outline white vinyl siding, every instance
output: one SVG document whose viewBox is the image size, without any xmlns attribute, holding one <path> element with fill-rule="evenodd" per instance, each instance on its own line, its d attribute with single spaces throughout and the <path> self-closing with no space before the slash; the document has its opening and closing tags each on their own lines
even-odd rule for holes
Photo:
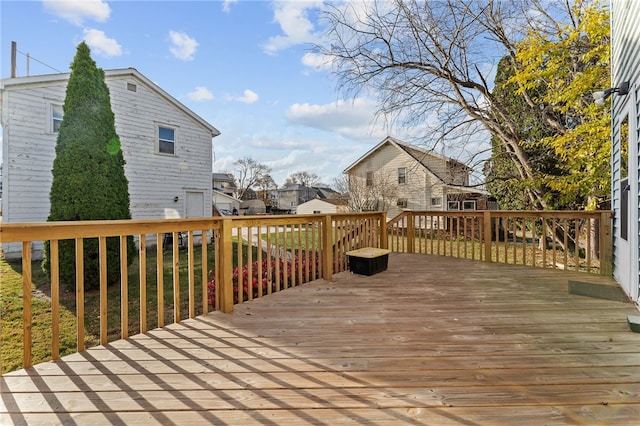
<svg viewBox="0 0 640 426">
<path fill-rule="evenodd" d="M 156 88 L 130 74 L 110 76 L 106 71 L 106 83 L 109 89 L 116 127 L 125 161 L 125 173 L 129 183 L 132 219 L 157 219 L 185 217 L 187 191 L 203 191 L 203 206 L 211 206 L 212 131 L 176 103 L 166 97 Z M 51 132 L 51 104 L 64 104 L 66 81 L 63 77 L 54 76 L 51 81 L 26 84 L 15 83 L 16 79 L 3 79 L 2 105 L 4 181 L 3 196 L 3 222 L 46 222 L 50 210 L 49 195 L 52 179 L 51 172 L 55 155 L 56 134 Z M 178 137 L 185 142 L 176 144 L 174 155 L 156 155 L 156 143 L 158 122 L 180 131 Z M 128 91 L 128 84 L 136 84 L 136 92 Z M 206 215 L 210 213 L 210 207 L 205 207 Z M 33 80 L 39 77 L 25 78 Z"/>
<path fill-rule="evenodd" d="M 640 37 L 640 10 L 635 0 L 610 0 L 611 18 L 611 86 L 616 87 L 626 81 L 630 82 L 629 94 L 622 96 L 613 93 L 611 98 L 612 120 L 612 208 L 614 212 L 613 229 L 613 250 L 614 276 L 632 300 L 639 301 L 640 285 L 640 195 L 639 188 L 640 166 Z M 628 155 L 622 153 L 622 123 L 628 118 L 629 128 Z M 625 217 L 622 211 L 624 201 L 628 202 L 626 225 L 627 239 L 623 239 L 625 231 L 622 221 Z M 624 157 L 627 157 L 628 193 L 624 194 L 626 185 L 623 185 L 625 177 Z"/>
</svg>

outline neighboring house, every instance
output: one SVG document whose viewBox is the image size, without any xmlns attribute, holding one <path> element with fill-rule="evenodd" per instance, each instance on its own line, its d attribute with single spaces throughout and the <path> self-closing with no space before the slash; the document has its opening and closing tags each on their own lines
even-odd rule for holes
<svg viewBox="0 0 640 426">
<path fill-rule="evenodd" d="M 314 186 L 313 189 L 315 189 L 317 193 L 317 198 L 324 199 L 333 199 L 338 198 L 342 195 L 340 193 L 330 188 L 326 187 L 318 186 Z"/>
<path fill-rule="evenodd" d="M 272 212 L 277 213 L 291 213 L 295 214 L 299 205 L 313 199 L 317 198 L 318 193 L 316 189 L 297 184 L 289 184 L 273 191 L 274 195 L 272 199 L 274 203 L 272 208 Z"/>
<path fill-rule="evenodd" d="M 251 199 L 249 200 L 244 200 L 241 202 L 239 211 L 241 215 L 262 215 L 266 214 L 266 208 L 265 204 L 262 200 L 256 199 Z"/>
<path fill-rule="evenodd" d="M 230 196 L 234 196 L 237 189 L 237 187 L 232 177 L 224 173 L 212 173 L 212 189 Z"/>
<path fill-rule="evenodd" d="M 116 130 L 120 138 L 125 162 L 125 173 L 129 182 L 130 208 L 133 219 L 156 219 L 211 216 L 211 200 L 212 138 L 220 134 L 218 130 L 133 68 L 105 70 L 105 81 L 109 89 Z M 50 209 L 49 197 L 58 127 L 63 118 L 63 107 L 69 73 L 1 79 L 0 92 L 2 99 L 3 157 L 4 188 L 3 201 L 3 223 L 47 221 Z M 4 246 L 5 257 L 11 257 L 15 250 Z"/>
<path fill-rule="evenodd" d="M 640 167 L 639 137 L 640 129 L 640 25 L 640 8 L 635 0 L 611 0 L 611 54 L 612 86 L 619 88 L 628 82 L 629 88 L 628 94 L 612 94 L 612 205 L 614 213 L 613 228 L 613 249 L 614 277 L 632 300 L 638 303 L 640 290 L 640 231 L 639 227 L 640 213 L 640 198 L 639 189 Z"/>
<path fill-rule="evenodd" d="M 345 213 L 349 212 L 348 202 L 345 200 L 336 198 L 324 199 L 317 198 L 298 205 L 296 213 L 299 214 L 324 214 Z"/>
<path fill-rule="evenodd" d="M 213 189 L 212 194 L 212 204 L 213 202 L 212 215 L 215 216 L 228 216 L 232 215 L 234 208 L 239 212 L 241 200 L 229 195 Z"/>
<path fill-rule="evenodd" d="M 393 218 L 405 209 L 416 210 L 467 210 L 486 209 L 488 193 L 468 186 L 471 169 L 464 164 L 453 159 L 438 155 L 418 147 L 410 145 L 391 137 L 387 137 L 343 171 L 349 178 L 351 208 L 355 210 L 372 210 L 387 211 L 387 218 Z"/>
</svg>

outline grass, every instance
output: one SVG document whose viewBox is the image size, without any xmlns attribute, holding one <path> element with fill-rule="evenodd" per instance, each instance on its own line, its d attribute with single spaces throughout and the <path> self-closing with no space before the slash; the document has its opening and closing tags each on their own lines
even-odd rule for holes
<svg viewBox="0 0 640 426">
<path fill-rule="evenodd" d="M 0 370 L 5 373 L 22 367 L 23 351 L 22 347 L 23 321 L 21 263 L 10 263 L 0 259 L 0 275 L 2 279 L 0 295 Z M 51 307 L 49 278 L 42 272 L 39 261 L 33 261 L 32 266 L 32 359 L 34 364 L 51 359 Z M 60 356 L 76 352 L 77 343 L 76 332 L 76 292 L 69 292 L 60 287 Z M 158 327 L 158 317 L 156 247 L 149 247 L 146 256 L 146 283 L 147 329 Z M 128 324 L 129 336 L 140 332 L 140 283 L 139 262 L 137 257 L 128 268 Z M 98 345 L 100 332 L 99 291 L 87 291 L 85 295 L 85 347 Z M 121 338 L 121 289 L 120 284 L 109 286 L 107 293 L 107 334 L 109 342 Z M 173 262 L 171 250 L 163 254 L 164 324 L 173 323 L 174 306 L 173 289 Z M 179 310 L 181 319 L 189 317 L 188 261 L 186 249 L 179 252 Z M 196 316 L 202 314 L 202 264 L 201 247 L 194 247 L 195 305 Z M 214 245 L 208 245 L 206 273 L 214 268 Z M 237 242 L 233 242 L 233 265 L 237 264 Z M 247 245 L 243 243 L 243 262 L 246 262 L 248 252 Z M 253 248 L 253 259 L 257 257 L 257 250 Z"/>
</svg>

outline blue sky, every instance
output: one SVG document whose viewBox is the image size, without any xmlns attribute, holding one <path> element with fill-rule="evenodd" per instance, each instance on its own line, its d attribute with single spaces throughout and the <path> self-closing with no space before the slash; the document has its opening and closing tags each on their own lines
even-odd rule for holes
<svg viewBox="0 0 640 426">
<path fill-rule="evenodd" d="M 388 130 L 373 121 L 376 105 L 372 98 L 343 99 L 336 90 L 336 83 L 320 59 L 311 53 L 311 44 L 319 42 L 322 29 L 318 18 L 323 1 L 250 1 L 238 0 L 216 1 L 116 1 L 91 0 L 1 1 L 0 6 L 1 21 L 0 46 L 1 77 L 10 77 L 10 41 L 16 41 L 18 49 L 18 76 L 26 75 L 27 52 L 30 56 L 29 73 L 34 75 L 68 71 L 78 43 L 86 41 L 98 66 L 105 69 L 134 67 L 221 131 L 221 135 L 214 139 L 214 172 L 234 171 L 233 162 L 242 157 L 250 157 L 271 167 L 274 180 L 280 186 L 291 173 L 305 171 L 319 175 L 325 183 L 330 183 L 350 164 L 389 134 L 402 139 L 406 133 L 401 129 Z"/>
</svg>

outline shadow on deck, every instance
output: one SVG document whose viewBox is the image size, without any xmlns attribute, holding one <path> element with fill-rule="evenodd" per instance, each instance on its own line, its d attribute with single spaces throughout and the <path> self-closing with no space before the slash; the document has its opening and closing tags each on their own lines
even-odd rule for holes
<svg viewBox="0 0 640 426">
<path fill-rule="evenodd" d="M 370 277 L 341 273 L 331 282 L 321 280 L 237 306 L 233 314 L 214 313 L 49 362 L 7 374 L 1 378 L 0 424 L 253 424 L 270 425 L 293 424 L 597 424 L 636 425 L 640 414 L 640 334 L 630 332 L 625 318 L 638 313 L 631 304 L 568 294 L 568 280 L 585 278 L 583 274 L 421 255 L 391 254 L 387 271 Z"/>
</svg>

